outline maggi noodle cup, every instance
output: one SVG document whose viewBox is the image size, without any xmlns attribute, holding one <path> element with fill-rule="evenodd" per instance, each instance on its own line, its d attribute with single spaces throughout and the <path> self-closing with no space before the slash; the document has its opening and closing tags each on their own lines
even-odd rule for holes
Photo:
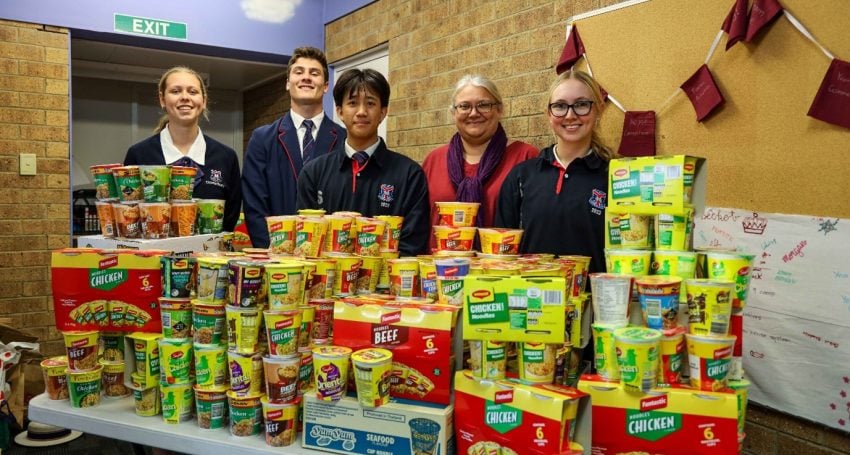
<svg viewBox="0 0 850 455">
<path fill-rule="evenodd" d="M 472 251 L 477 228 L 473 227 L 432 226 L 433 232 L 436 242 L 436 251 Z"/>
<path fill-rule="evenodd" d="M 189 383 L 169 385 L 163 384 L 159 386 L 163 420 L 166 424 L 176 424 L 186 421 L 191 420 L 194 414 L 194 396 L 193 385 Z"/>
<path fill-rule="evenodd" d="M 315 386 L 314 379 L 312 350 L 308 349 L 300 352 L 301 362 L 300 360 L 299 375 L 299 396 L 309 390 L 312 390 Z"/>
<path fill-rule="evenodd" d="M 682 367 L 686 354 L 686 347 L 684 337 L 684 328 L 681 328 L 670 335 L 663 335 L 660 342 L 660 354 L 658 376 L 658 382 L 662 384 L 679 384 L 682 377 Z"/>
<path fill-rule="evenodd" d="M 455 202 L 449 202 L 434 202 L 438 213 L 438 224 L 442 226 L 463 227 L 476 226 L 476 217 L 481 203 Z"/>
<path fill-rule="evenodd" d="M 115 221 L 115 232 L 117 237 L 126 238 L 137 238 L 142 237 L 140 219 L 140 210 L 138 202 L 117 202 L 112 204 L 114 221 Z"/>
<path fill-rule="evenodd" d="M 198 234 L 212 234 L 221 233 L 223 228 L 223 221 L 225 206 L 225 201 L 220 199 L 197 199 L 198 213 L 196 224 Z"/>
<path fill-rule="evenodd" d="M 309 349 L 312 345 L 313 323 L 314 325 L 316 307 L 308 304 L 299 306 L 298 310 L 301 312 L 301 322 L 297 345 L 299 351 Z"/>
<path fill-rule="evenodd" d="M 437 277 L 437 294 L 439 303 L 447 305 L 460 306 L 464 304 L 464 277 Z"/>
<path fill-rule="evenodd" d="M 95 203 L 99 222 L 101 229 L 101 234 L 105 237 L 110 238 L 115 237 L 116 233 L 115 218 L 112 203 L 107 201 L 96 201 Z"/>
<path fill-rule="evenodd" d="M 227 387 L 223 386 L 219 386 L 212 388 L 202 388 L 197 385 L 194 387 L 196 411 L 198 426 L 203 429 L 215 429 L 224 428 L 228 421 L 228 416 Z"/>
<path fill-rule="evenodd" d="M 707 279 L 686 279 L 688 296 L 687 296 L 689 320 L 689 330 L 691 334 L 704 335 L 726 335 L 729 331 L 732 306 L 732 297 L 734 293 L 736 284 L 732 282 L 720 281 L 715 281 Z"/>
<path fill-rule="evenodd" d="M 171 170 L 170 166 L 160 165 L 139 165 L 140 175 L 143 187 L 143 197 L 145 202 L 168 202 L 170 197 L 171 174 Z"/>
<path fill-rule="evenodd" d="M 295 227 L 297 217 L 293 215 L 287 215 L 283 216 L 272 216 L 266 217 L 266 221 L 269 234 L 269 253 L 280 254 L 292 254 L 295 247 Z"/>
<path fill-rule="evenodd" d="M 609 273 L 627 274 L 634 276 L 642 276 L 649 275 L 652 251 L 648 250 L 622 250 L 606 249 L 605 253 L 607 269 Z"/>
<path fill-rule="evenodd" d="M 751 384 L 749 380 L 744 379 L 742 380 L 728 380 L 728 387 L 735 391 L 738 404 L 738 432 L 743 433 L 746 421 L 746 411 L 748 403 L 748 390 Z"/>
<path fill-rule="evenodd" d="M 228 295 L 229 305 L 245 308 L 255 308 L 262 305 L 262 298 L 265 293 L 263 290 L 264 284 L 264 262 L 245 260 L 234 260 L 229 262 L 228 269 L 229 290 Z"/>
<path fill-rule="evenodd" d="M 658 330 L 641 327 L 626 327 L 617 329 L 613 333 L 617 358 L 617 363 L 619 367 L 621 382 L 627 390 L 647 392 L 656 386 L 657 381 L 660 340 L 663 334 Z"/>
<path fill-rule="evenodd" d="M 403 221 L 403 216 L 382 215 L 373 217 L 386 223 L 386 228 L 381 238 L 380 244 L 382 251 L 398 251 Z"/>
<path fill-rule="evenodd" d="M 312 285 L 305 289 L 305 296 L 306 300 L 315 299 L 330 298 L 333 294 L 333 284 L 336 277 L 336 261 L 331 258 L 318 258 L 306 260 L 316 265 L 316 269 L 313 273 Z M 307 289 L 309 289 L 309 294 L 307 294 Z"/>
<path fill-rule="evenodd" d="M 318 216 L 298 216 L 295 225 L 295 246 L 293 252 L 295 256 L 318 257 L 321 253 L 323 244 L 327 229 L 327 220 Z"/>
<path fill-rule="evenodd" d="M 122 166 L 121 164 L 103 164 L 90 166 L 90 171 L 92 175 L 96 191 L 96 199 L 100 201 L 117 199 L 119 196 L 117 187 L 113 173 L 113 169 Z"/>
<path fill-rule="evenodd" d="M 419 278 L 419 261 L 414 258 L 405 258 L 401 259 L 389 259 L 387 262 L 387 271 L 389 278 L 389 291 L 391 295 L 406 297 L 411 297 L 418 296 L 420 291 Z"/>
<path fill-rule="evenodd" d="M 192 300 L 192 325 L 194 329 L 193 334 L 193 341 L 198 344 L 209 345 L 215 345 L 226 344 L 227 340 L 223 337 L 225 326 L 225 306 L 205 302 L 198 300 Z"/>
<path fill-rule="evenodd" d="M 691 250 L 693 242 L 693 223 L 694 211 L 692 207 L 687 207 L 681 215 L 665 214 L 658 214 L 655 218 L 654 222 L 655 242 L 655 249 L 660 250 Z"/>
<path fill-rule="evenodd" d="M 572 296 L 576 297 L 585 292 L 588 279 L 589 268 L 591 257 L 579 255 L 562 255 L 557 258 L 556 262 L 560 264 L 569 266 L 573 264 L 572 269 L 573 275 Z"/>
<path fill-rule="evenodd" d="M 595 367 L 598 374 L 605 379 L 612 380 L 616 380 L 620 378 L 620 372 L 617 360 L 614 338 L 613 334 L 615 330 L 626 326 L 625 322 L 609 324 L 594 322 L 592 325 L 592 330 L 595 347 L 595 357 L 594 355 Z"/>
<path fill-rule="evenodd" d="M 160 365 L 160 380 L 161 384 L 181 384 L 192 383 L 193 379 L 190 374 L 193 369 L 193 358 L 192 341 L 189 339 L 159 339 Z"/>
<path fill-rule="evenodd" d="M 75 408 L 79 408 L 95 406 L 100 403 L 100 399 L 102 380 L 102 365 L 96 365 L 96 367 L 88 371 L 75 371 L 69 370 L 67 374 L 67 381 L 71 407 Z"/>
<path fill-rule="evenodd" d="M 227 392 L 227 396 L 229 404 L 230 426 L 230 431 L 233 436 L 239 436 L 239 437 L 256 435 L 262 433 L 262 411 L 261 400 L 262 394 L 258 393 L 247 395 L 239 395 L 232 390 Z"/>
<path fill-rule="evenodd" d="M 319 399 L 327 401 L 336 401 L 342 398 L 345 394 L 348 381 L 348 370 L 350 357 L 352 350 L 346 347 L 329 345 L 331 346 L 318 346 L 313 348 L 314 376 L 317 388 L 316 392 Z"/>
<path fill-rule="evenodd" d="M 628 321 L 628 312 L 631 294 L 633 278 L 629 275 L 608 273 L 595 273 L 590 275 L 592 291 L 592 305 L 595 321 L 608 324 Z"/>
<path fill-rule="evenodd" d="M 90 371 L 99 368 L 98 361 L 98 341 L 99 333 L 96 331 L 64 331 L 63 335 L 66 351 L 69 371 L 77 371 L 75 372 Z"/>
<path fill-rule="evenodd" d="M 328 223 L 328 227 L 323 248 L 323 252 L 352 253 L 354 250 L 354 240 L 353 236 L 354 228 L 354 217 L 345 215 L 334 214 L 325 217 Z"/>
<path fill-rule="evenodd" d="M 685 202 L 691 202 L 692 198 L 695 175 L 696 165 L 698 161 L 698 157 L 686 156 L 685 157 L 683 169 L 684 170 L 683 177 L 683 185 L 684 189 L 683 198 Z"/>
<path fill-rule="evenodd" d="M 241 354 L 250 354 L 258 351 L 258 338 L 261 321 L 260 311 L 257 309 L 243 309 L 226 306 L 226 314 L 228 341 L 228 349 Z"/>
<path fill-rule="evenodd" d="M 359 270 L 363 262 L 361 257 L 351 256 L 339 255 L 341 256 L 332 256 L 335 261 L 335 274 L 332 295 L 353 295 L 356 293 L 357 281 L 359 274 Z"/>
<path fill-rule="evenodd" d="M 228 272 L 228 259 L 221 257 L 201 257 L 197 259 L 198 269 L 196 291 L 198 301 L 213 302 L 224 305 L 226 301 L 229 283 Z"/>
<path fill-rule="evenodd" d="M 229 385 L 227 381 L 227 376 L 228 360 L 225 347 L 216 345 L 206 345 L 194 344 L 194 367 L 196 388 L 210 390 Z"/>
<path fill-rule="evenodd" d="M 171 166 L 170 181 L 170 199 L 173 201 L 187 201 L 192 199 L 194 186 L 194 182 L 197 172 L 196 168 L 188 166 Z"/>
<path fill-rule="evenodd" d="M 384 261 L 383 257 L 379 256 L 363 256 L 359 256 L 362 261 L 362 263 L 358 271 L 358 276 L 356 284 L 356 292 L 359 294 L 370 294 L 375 292 L 380 276 Z"/>
<path fill-rule="evenodd" d="M 436 266 L 433 259 L 422 258 L 418 259 L 420 270 L 420 280 L 421 288 L 420 295 L 425 298 L 436 299 L 438 298 L 437 285 L 437 277 Z"/>
<path fill-rule="evenodd" d="M 687 301 L 687 293 L 685 280 L 695 278 L 696 270 L 696 253 L 689 251 L 679 251 L 655 250 L 653 253 L 653 258 L 650 269 L 651 275 L 659 275 L 676 276 L 684 279 L 680 288 L 679 301 L 683 303 Z"/>
<path fill-rule="evenodd" d="M 44 360 L 39 364 L 42 368 L 45 390 L 50 400 L 65 400 L 69 398 L 69 393 L 67 379 L 68 362 L 66 356 L 56 356 Z"/>
<path fill-rule="evenodd" d="M 198 210 L 197 202 L 193 201 L 178 201 L 174 200 L 171 206 L 171 222 L 170 235 L 177 237 L 193 236 L 195 232 L 195 223 L 197 218 Z"/>
<path fill-rule="evenodd" d="M 264 371 L 265 384 L 265 388 L 268 399 L 271 403 L 282 403 L 291 402 L 296 399 L 299 388 L 300 371 L 302 356 L 298 353 L 285 356 L 264 356 L 262 359 Z"/>
<path fill-rule="evenodd" d="M 468 275 L 471 263 L 471 260 L 467 258 L 439 258 L 434 260 L 436 273 L 438 277 L 463 277 Z"/>
<path fill-rule="evenodd" d="M 149 388 L 132 388 L 134 399 L 134 407 L 136 415 L 146 417 L 155 416 L 161 412 L 161 400 L 159 386 L 156 385 Z"/>
<path fill-rule="evenodd" d="M 414 418 L 409 420 L 408 424 L 411 432 L 411 449 L 410 453 L 415 454 L 436 454 L 439 440 L 439 435 L 441 428 L 440 424 L 432 420 L 425 418 Z M 497 447 L 496 451 L 498 454 L 499 450 Z"/>
<path fill-rule="evenodd" d="M 112 168 L 113 173 L 118 191 L 119 200 L 124 201 L 139 201 L 143 200 L 143 194 L 142 183 L 140 175 L 140 171 L 138 166 L 122 166 Z"/>
<path fill-rule="evenodd" d="M 731 361 L 732 351 L 736 338 L 735 336 L 706 336 L 691 334 L 686 334 L 686 339 L 688 354 L 688 362 L 690 370 L 690 385 L 696 389 L 710 391 L 718 391 L 727 387 L 727 375 Z"/>
<path fill-rule="evenodd" d="M 605 241 L 604 248 L 622 248 L 622 242 L 619 225 L 620 221 L 620 214 L 616 213 L 612 210 L 606 210 L 605 215 Z"/>
<path fill-rule="evenodd" d="M 735 283 L 735 292 L 733 296 L 732 307 L 742 309 L 745 307 L 749 287 L 750 277 L 750 272 L 752 268 L 754 256 L 746 254 L 734 252 L 708 252 L 706 255 L 706 266 L 708 278 L 725 281 L 730 281 Z"/>
<path fill-rule="evenodd" d="M 135 362 L 135 373 L 140 375 L 143 385 L 147 385 L 148 382 L 152 382 L 160 377 L 160 357 L 159 353 L 158 340 L 162 337 L 161 334 L 156 334 L 137 332 L 126 335 L 132 341 L 133 349 L 133 355 Z"/>
<path fill-rule="evenodd" d="M 295 309 L 302 303 L 304 296 L 304 264 L 296 261 L 286 261 L 278 263 L 265 263 L 265 280 L 266 292 L 269 308 L 273 310 L 280 310 Z"/>
<path fill-rule="evenodd" d="M 523 231 L 522 229 L 479 228 L 478 233 L 482 253 L 498 255 L 513 255 L 518 254 Z"/>
<path fill-rule="evenodd" d="M 264 318 L 269 348 L 269 354 L 276 356 L 292 355 L 297 353 L 301 326 L 302 314 L 301 310 L 294 310 L 270 311 L 264 311 Z"/>
<path fill-rule="evenodd" d="M 265 425 L 265 438 L 266 444 L 272 447 L 281 447 L 288 446 L 294 443 L 297 438 L 297 434 L 299 429 L 298 420 L 299 409 L 301 405 L 300 398 L 288 403 L 278 403 L 272 402 L 269 398 L 264 396 L 261 399 L 263 418 Z"/>
<path fill-rule="evenodd" d="M 647 276 L 635 278 L 635 282 L 645 325 L 650 329 L 663 330 L 669 330 L 678 328 L 679 294 L 682 279 L 674 276 Z"/>
<path fill-rule="evenodd" d="M 124 397 L 129 395 L 130 391 L 124 384 L 125 365 L 123 361 L 99 361 L 103 367 L 102 374 L 102 387 L 103 395 L 107 397 Z"/>
<path fill-rule="evenodd" d="M 730 329 L 729 334 L 737 337 L 735 345 L 733 349 L 732 362 L 728 376 L 728 380 L 743 380 L 744 376 L 743 361 L 743 310 L 739 309 L 733 309 L 730 318 Z"/>
<path fill-rule="evenodd" d="M 160 269 L 162 273 L 163 291 L 163 297 L 180 298 L 188 298 L 195 286 L 195 267 L 196 259 L 192 258 L 173 256 L 162 256 L 160 260 Z"/>
<path fill-rule="evenodd" d="M 382 250 L 380 254 L 384 260 L 377 286 L 378 290 L 388 290 L 390 286 L 389 271 L 388 261 L 391 260 L 399 259 L 400 254 L 399 251 Z M 416 258 L 408 258 L 414 260 Z"/>
<path fill-rule="evenodd" d="M 551 344 L 526 342 L 522 343 L 518 343 L 517 350 L 518 366 L 520 379 L 534 383 L 546 383 L 551 384 L 554 379 L 555 368 L 556 346 Z"/>
<path fill-rule="evenodd" d="M 297 212 L 298 217 L 299 216 L 323 217 L 327 212 L 323 209 L 300 209 Z"/>
<path fill-rule="evenodd" d="M 229 375 L 230 379 L 230 389 L 235 393 L 241 396 L 260 393 L 263 385 L 263 362 L 262 357 L 259 353 L 241 354 L 231 351 L 227 351 Z"/>
<path fill-rule="evenodd" d="M 379 256 L 381 248 L 381 240 L 387 228 L 387 222 L 378 219 L 360 216 L 355 218 L 354 227 L 354 253 L 359 255 L 368 256 Z"/>
<path fill-rule="evenodd" d="M 309 306 L 314 307 L 314 318 L 312 338 L 314 340 L 327 339 L 333 336 L 332 327 L 334 316 L 334 301 L 329 299 L 313 299 L 308 302 Z"/>
<path fill-rule="evenodd" d="M 351 354 L 352 365 L 354 369 L 355 382 L 358 400 L 363 407 L 376 407 L 386 404 L 389 400 L 390 379 L 393 355 L 391 350 L 377 348 L 367 348 L 355 352 Z"/>
<path fill-rule="evenodd" d="M 180 298 L 160 297 L 159 299 L 163 337 L 168 338 L 184 339 L 191 337 L 192 327 L 192 306 L 190 298 Z"/>
<path fill-rule="evenodd" d="M 619 232 L 622 247 L 635 249 L 652 248 L 653 237 L 652 236 L 652 225 L 653 217 L 650 215 L 626 214 L 619 214 Z"/>
</svg>

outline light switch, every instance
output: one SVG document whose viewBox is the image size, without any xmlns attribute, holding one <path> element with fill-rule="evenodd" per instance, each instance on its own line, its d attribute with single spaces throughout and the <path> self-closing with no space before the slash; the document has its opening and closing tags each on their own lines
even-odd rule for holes
<svg viewBox="0 0 850 455">
<path fill-rule="evenodd" d="M 22 175 L 36 175 L 37 170 L 36 159 L 36 155 L 32 154 L 22 153 L 19 157 L 19 163 L 20 167 L 19 174 Z"/>
</svg>

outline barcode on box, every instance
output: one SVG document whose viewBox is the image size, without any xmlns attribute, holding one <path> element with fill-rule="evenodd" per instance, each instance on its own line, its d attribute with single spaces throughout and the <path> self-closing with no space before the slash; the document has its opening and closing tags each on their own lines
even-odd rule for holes
<svg viewBox="0 0 850 455">
<path fill-rule="evenodd" d="M 563 301 L 563 295 L 561 291 L 557 290 L 545 290 L 543 293 L 543 304 L 552 305 L 560 305 Z"/>
<path fill-rule="evenodd" d="M 677 166 L 675 165 L 673 166 L 667 166 L 667 170 L 666 175 L 667 175 L 667 179 L 676 179 L 680 178 L 682 169 L 681 166 Z"/>
</svg>

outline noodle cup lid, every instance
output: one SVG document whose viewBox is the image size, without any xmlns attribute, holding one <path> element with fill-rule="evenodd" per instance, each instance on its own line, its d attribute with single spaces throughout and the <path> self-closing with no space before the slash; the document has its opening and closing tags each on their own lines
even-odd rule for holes
<svg viewBox="0 0 850 455">
<path fill-rule="evenodd" d="M 61 427 L 30 421 L 26 430 L 15 436 L 14 440 L 16 444 L 27 447 L 45 447 L 59 445 L 73 440 L 81 436 L 83 433 L 79 431 L 66 429 Z"/>
<path fill-rule="evenodd" d="M 477 252 L 476 254 L 479 259 L 490 259 L 503 260 L 507 261 L 508 260 L 515 260 L 520 258 L 520 255 L 514 254 L 493 254 Z"/>
<path fill-rule="evenodd" d="M 640 286 L 642 285 L 653 286 L 669 286 L 679 284 L 683 281 L 681 277 L 676 276 L 656 275 L 649 275 L 635 278 L 635 283 Z"/>
<path fill-rule="evenodd" d="M 124 365 L 125 365 L 124 361 L 110 361 L 100 359 L 99 364 L 103 366 L 104 372 L 109 373 L 124 373 Z"/>
<path fill-rule="evenodd" d="M 603 330 L 613 330 L 622 328 L 627 327 L 629 321 L 624 321 L 620 322 L 608 322 L 604 323 L 600 322 L 594 322 L 591 324 L 594 329 Z"/>
<path fill-rule="evenodd" d="M 709 259 L 741 259 L 750 260 L 754 259 L 754 255 L 742 252 L 736 251 L 716 251 L 708 250 L 703 252 L 705 253 Z"/>
<path fill-rule="evenodd" d="M 297 396 L 293 401 L 287 402 L 282 403 L 269 401 L 268 395 L 262 395 L 260 399 L 262 405 L 265 407 L 280 409 L 290 407 L 300 406 L 301 402 L 301 396 Z"/>
<path fill-rule="evenodd" d="M 665 329 L 661 331 L 664 339 L 669 341 L 681 339 L 687 331 L 685 327 L 680 326 L 673 328 L 669 329 Z"/>
<path fill-rule="evenodd" d="M 734 343 L 738 336 L 733 335 L 700 335 L 688 333 L 684 336 L 688 339 L 703 343 L 710 343 L 725 344 Z"/>
<path fill-rule="evenodd" d="M 740 380 L 728 380 L 727 387 L 733 390 L 745 389 L 751 386 L 751 382 L 745 378 Z"/>
<path fill-rule="evenodd" d="M 661 339 L 662 335 L 661 331 L 644 327 L 623 327 L 615 330 L 613 334 L 615 339 L 633 343 L 651 343 L 659 341 Z"/>
<path fill-rule="evenodd" d="M 318 346 L 313 348 L 312 350 L 314 357 L 335 358 L 341 358 L 350 356 L 352 352 L 351 348 L 340 346 L 330 345 L 328 346 Z"/>
<path fill-rule="evenodd" d="M 730 288 L 730 287 L 734 288 L 736 282 L 730 281 L 713 279 L 699 278 L 694 278 L 690 279 L 686 279 L 685 284 L 690 287 L 695 287 L 700 286 L 707 287 Z"/>
<path fill-rule="evenodd" d="M 229 260 L 228 258 L 217 256 L 204 256 L 199 258 L 198 256 L 197 261 L 199 265 L 223 265 L 228 264 Z"/>
<path fill-rule="evenodd" d="M 435 202 L 435 206 L 439 209 L 441 206 L 443 207 L 455 209 L 458 208 L 478 208 L 481 204 L 477 202 L 468 202 L 446 201 L 440 202 Z"/>
<path fill-rule="evenodd" d="M 248 393 L 246 394 L 235 391 L 231 389 L 226 392 L 227 397 L 231 400 L 244 401 L 251 401 L 256 400 L 258 401 L 265 395 L 260 392 Z"/>
<path fill-rule="evenodd" d="M 68 361 L 67 356 L 54 356 L 56 357 L 51 357 L 43 360 L 40 364 L 41 368 L 64 367 L 68 367 Z"/>
<path fill-rule="evenodd" d="M 193 387 L 197 395 L 198 393 L 203 394 L 219 394 L 224 395 L 230 390 L 228 386 L 224 385 L 220 385 L 202 386 L 196 383 Z"/>
<path fill-rule="evenodd" d="M 379 365 L 391 361 L 393 356 L 392 352 L 386 349 L 378 348 L 368 348 L 359 350 L 351 354 L 352 361 L 357 363 L 369 365 Z"/>
</svg>

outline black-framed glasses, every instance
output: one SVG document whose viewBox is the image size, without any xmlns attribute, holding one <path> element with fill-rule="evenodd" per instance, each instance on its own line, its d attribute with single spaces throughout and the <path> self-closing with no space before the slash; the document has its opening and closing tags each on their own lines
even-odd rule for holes
<svg viewBox="0 0 850 455">
<path fill-rule="evenodd" d="M 481 101 L 474 105 L 467 102 L 463 102 L 453 106 L 453 109 L 457 112 L 465 115 L 470 113 L 474 107 L 479 113 L 483 114 L 490 113 L 494 106 L 500 105 L 502 103 L 490 101 Z"/>
<path fill-rule="evenodd" d="M 572 104 L 564 102 L 555 102 L 548 105 L 549 112 L 556 117 L 565 117 L 571 108 L 576 116 L 584 116 L 589 114 L 592 108 L 593 101 L 589 100 L 579 100 Z"/>
</svg>

